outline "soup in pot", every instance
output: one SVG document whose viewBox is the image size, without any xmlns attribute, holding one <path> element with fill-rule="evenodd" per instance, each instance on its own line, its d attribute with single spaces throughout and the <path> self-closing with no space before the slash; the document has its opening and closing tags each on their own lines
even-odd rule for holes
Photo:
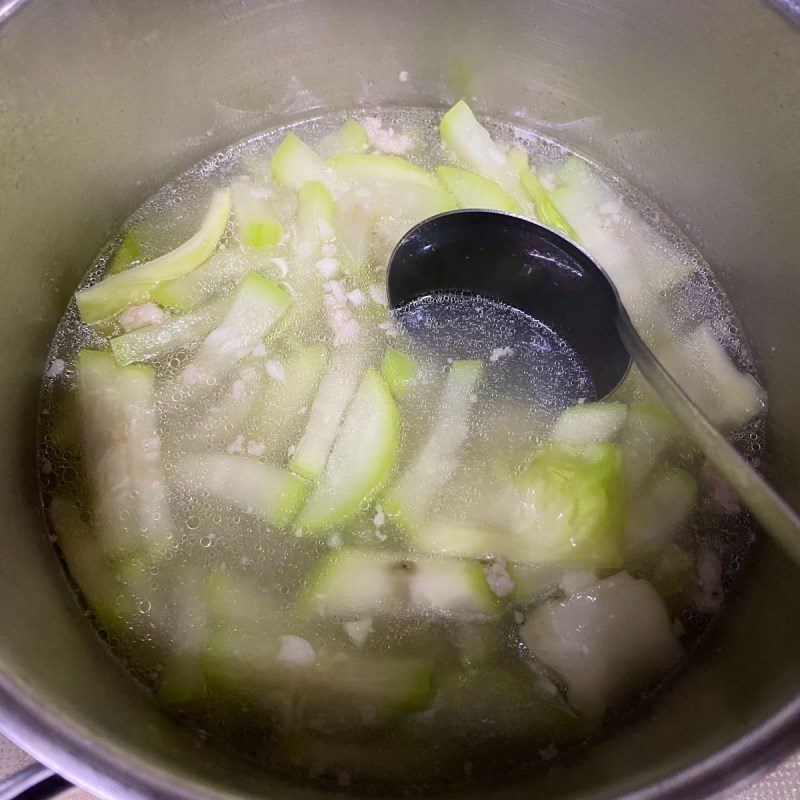
<svg viewBox="0 0 800 800">
<path fill-rule="evenodd" d="M 444 114 L 417 107 L 330 115 L 265 132 L 213 156 L 165 187 L 138 210 L 89 270 L 56 332 L 44 379 L 40 421 L 39 465 L 43 500 L 56 544 L 99 634 L 163 707 L 208 737 L 272 768 L 336 786 L 428 785 L 535 768 L 633 714 L 680 665 L 721 607 L 753 534 L 735 498 L 634 368 L 611 397 L 600 400 L 579 357 L 557 331 L 493 301 L 452 295 L 412 303 L 393 317 L 386 302 L 386 261 L 402 234 L 422 219 L 457 207 L 494 209 L 534 218 L 582 245 L 609 273 L 641 333 L 702 409 L 754 461 L 761 447 L 765 397 L 736 318 L 702 257 L 659 209 L 611 174 L 535 133 L 476 117 L 463 101 Z"/>
</svg>

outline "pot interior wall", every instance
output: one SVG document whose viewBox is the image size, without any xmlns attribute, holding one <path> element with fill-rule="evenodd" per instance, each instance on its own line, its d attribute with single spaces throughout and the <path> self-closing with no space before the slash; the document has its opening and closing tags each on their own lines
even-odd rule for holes
<svg viewBox="0 0 800 800">
<path fill-rule="evenodd" d="M 732 0 L 725 4 L 648 0 L 501 2 L 298 0 L 294 2 L 32 0 L 0 27 L 0 337 L 5 385 L 0 401 L 0 501 L 4 522 L 0 540 L 0 686 L 6 696 L 6 723 L 25 745 L 101 792 L 145 790 L 164 798 L 203 784 L 222 795 L 310 795 L 208 750 L 167 720 L 109 659 L 71 596 L 47 541 L 36 497 L 33 455 L 36 398 L 48 341 L 75 283 L 114 227 L 163 181 L 214 149 L 280 120 L 325 108 L 385 102 L 442 105 L 464 95 L 480 110 L 536 128 L 611 166 L 662 203 L 687 230 L 717 271 L 758 353 L 771 397 L 769 473 L 781 490 L 798 505 L 800 422 L 796 344 L 800 327 L 793 300 L 800 294 L 800 228 L 797 224 L 800 58 L 798 32 L 772 9 L 751 0 Z M 689 767 L 732 744 L 795 698 L 800 688 L 800 584 L 796 569 L 764 544 L 720 628 L 695 664 L 651 714 L 581 757 L 567 769 L 557 766 L 506 793 L 599 797 L 644 787 Z M 739 778 L 777 750 L 721 761 L 711 780 Z M 170 774 L 175 791 L 157 783 Z M 407 84 L 397 81 L 401 69 L 411 73 Z M 500 796 L 497 786 L 473 792 Z"/>
</svg>

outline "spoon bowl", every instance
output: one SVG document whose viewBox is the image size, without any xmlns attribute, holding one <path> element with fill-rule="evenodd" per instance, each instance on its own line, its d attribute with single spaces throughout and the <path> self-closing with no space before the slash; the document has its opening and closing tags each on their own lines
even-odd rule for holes
<svg viewBox="0 0 800 800">
<path fill-rule="evenodd" d="M 393 311 L 433 293 L 457 293 L 479 295 L 516 308 L 558 333 L 577 353 L 593 382 L 596 399 L 601 399 L 615 390 L 629 372 L 631 357 L 620 336 L 615 320 L 621 305 L 615 288 L 600 267 L 580 248 L 554 231 L 528 219 L 508 213 L 478 210 L 464 210 L 444 213 L 424 221 L 407 232 L 393 252 L 388 273 L 388 300 Z"/>
</svg>

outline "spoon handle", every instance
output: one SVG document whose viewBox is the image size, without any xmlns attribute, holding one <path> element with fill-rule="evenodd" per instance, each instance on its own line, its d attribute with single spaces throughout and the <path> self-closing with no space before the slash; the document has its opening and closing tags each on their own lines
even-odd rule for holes
<svg viewBox="0 0 800 800">
<path fill-rule="evenodd" d="M 794 511 L 708 420 L 656 357 L 635 329 L 626 311 L 621 308 L 617 320 L 617 327 L 622 340 L 641 372 L 666 405 L 684 425 L 689 433 L 711 463 L 735 490 L 743 502 L 762 526 L 788 553 L 800 566 L 800 518 Z"/>
</svg>

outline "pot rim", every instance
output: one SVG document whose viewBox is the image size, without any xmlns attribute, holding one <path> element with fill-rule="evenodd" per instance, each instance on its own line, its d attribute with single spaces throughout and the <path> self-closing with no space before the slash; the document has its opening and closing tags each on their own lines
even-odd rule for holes
<svg viewBox="0 0 800 800">
<path fill-rule="evenodd" d="M 49 712 L 30 694 L 24 692 L 6 675 L 0 674 L 0 731 L 35 758 L 84 789 L 108 800 L 123 798 L 161 798 L 165 800 L 197 800 L 201 798 L 237 798 L 243 796 L 174 776 L 138 757 L 132 758 L 106 743 L 77 730 L 75 726 Z M 618 794 L 609 792 L 601 796 L 618 800 L 678 800 L 710 798 L 726 790 L 742 788 L 758 779 L 800 747 L 800 693 L 782 708 L 735 741 L 690 766 L 681 769 L 651 784 Z"/>
</svg>

